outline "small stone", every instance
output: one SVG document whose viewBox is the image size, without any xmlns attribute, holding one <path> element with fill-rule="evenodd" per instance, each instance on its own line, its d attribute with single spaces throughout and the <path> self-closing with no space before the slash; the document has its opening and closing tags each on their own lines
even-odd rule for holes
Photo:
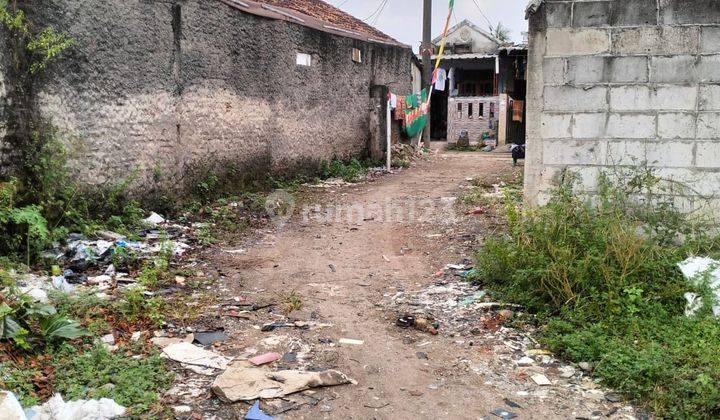
<svg viewBox="0 0 720 420">
<path fill-rule="evenodd" d="M 605 399 L 609 401 L 610 402 L 616 403 L 620 401 L 621 401 L 621 396 L 617 394 L 613 393 L 609 393 L 605 395 Z"/>
<path fill-rule="evenodd" d="M 115 339 L 113 335 L 114 334 L 108 334 L 101 337 L 101 341 L 105 344 L 111 346 L 115 345 Z"/>
<path fill-rule="evenodd" d="M 144 333 L 143 331 L 136 331 L 138 332 L 134 332 L 131 336 L 131 341 L 135 342 L 139 341 L 142 337 Z"/>
<path fill-rule="evenodd" d="M 431 390 L 435 390 L 439 389 L 439 388 L 438 384 L 429 384 L 427 388 Z"/>
<path fill-rule="evenodd" d="M 324 405 L 320 407 L 320 411 L 323 412 L 331 412 L 333 410 L 331 406 L 328 405 Z"/>
<path fill-rule="evenodd" d="M 564 366 L 560 368 L 559 367 L 560 375 L 563 378 L 570 378 L 574 376 L 576 372 L 575 368 L 571 366 Z"/>
<path fill-rule="evenodd" d="M 586 362 L 581 362 L 577 365 L 583 370 L 588 372 L 591 371 L 592 371 L 592 366 L 590 363 Z"/>
<path fill-rule="evenodd" d="M 188 413 L 192 411 L 192 407 L 185 405 L 181 405 L 179 406 L 175 406 L 173 407 L 173 411 L 177 414 L 183 414 Z"/>
<path fill-rule="evenodd" d="M 412 396 L 418 397 L 423 395 L 423 392 L 418 391 L 414 390 L 410 390 L 409 393 Z"/>
<path fill-rule="evenodd" d="M 536 374 L 531 376 L 531 378 L 537 385 L 542 386 L 548 386 L 552 384 L 548 378 L 545 375 L 541 374 Z"/>
<path fill-rule="evenodd" d="M 181 286 L 184 286 L 186 281 L 186 278 L 182 276 L 175 276 L 175 283 Z"/>
<path fill-rule="evenodd" d="M 416 355 L 419 359 L 425 359 L 425 360 L 429 359 L 428 354 L 424 352 L 417 352 Z"/>
<path fill-rule="evenodd" d="M 499 311 L 498 310 L 498 315 L 506 319 L 509 319 L 513 317 L 514 316 L 514 312 L 512 310 L 504 309 Z"/>
<path fill-rule="evenodd" d="M 525 356 L 523 357 L 517 361 L 518 366 L 530 366 L 534 364 L 535 362 L 535 360 L 529 357 Z"/>
</svg>

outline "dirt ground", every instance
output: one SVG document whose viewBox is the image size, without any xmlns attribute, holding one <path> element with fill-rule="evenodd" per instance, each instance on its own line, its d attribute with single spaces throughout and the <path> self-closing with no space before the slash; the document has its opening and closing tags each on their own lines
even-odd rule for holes
<svg viewBox="0 0 720 420">
<path fill-rule="evenodd" d="M 504 337 L 490 333 L 457 337 L 440 327 L 438 336 L 394 325 L 398 314 L 387 302 L 389 296 L 435 284 L 444 266 L 468 260 L 486 237 L 500 233 L 502 220 L 495 214 L 472 215 L 456 214 L 452 200 L 468 188 L 469 178 L 478 178 L 490 184 L 522 177 L 521 169 L 513 166 L 509 154 L 499 153 L 438 152 L 406 169 L 370 182 L 310 189 L 307 210 L 298 202 L 291 219 L 242 239 L 203 252 L 203 257 L 222 279 L 221 305 L 213 310 L 221 314 L 226 306 L 237 302 L 274 303 L 278 305 L 233 316 L 213 316 L 231 339 L 217 348 L 218 352 L 240 358 L 269 351 L 294 354 L 299 359 L 276 362 L 289 368 L 338 369 L 358 383 L 313 390 L 282 400 L 262 403 L 267 412 L 286 419 L 462 419 L 493 418 L 491 412 L 499 408 L 515 413 L 520 418 L 594 418 L 617 415 L 622 403 L 608 401 L 589 379 L 583 379 L 587 386 L 575 387 L 552 376 L 552 368 L 543 370 L 554 385 L 541 387 L 531 380 L 534 367 L 520 368 L 515 362 L 523 355 L 503 344 Z M 263 333 L 259 327 L 268 322 L 286 319 L 282 312 L 282 301 L 299 300 L 303 307 L 290 313 L 289 318 L 332 325 L 324 328 L 282 328 Z M 227 404 L 205 394 L 203 418 L 242 418 L 249 408 L 248 403 Z M 206 388 L 208 379 L 187 376 L 173 391 L 182 394 L 181 388 L 190 384 Z M 363 340 L 361 345 L 339 344 L 340 338 Z"/>
</svg>

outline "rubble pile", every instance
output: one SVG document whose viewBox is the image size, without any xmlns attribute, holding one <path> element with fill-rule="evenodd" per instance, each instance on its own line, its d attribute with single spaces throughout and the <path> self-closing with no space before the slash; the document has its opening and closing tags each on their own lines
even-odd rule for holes
<svg viewBox="0 0 720 420">
<path fill-rule="evenodd" d="M 619 395 L 604 389 L 591 376 L 593 367 L 590 363 L 567 364 L 559 360 L 548 350 L 543 348 L 532 336 L 538 331 L 531 325 L 519 321 L 527 316 L 518 305 L 505 304 L 492 300 L 491 294 L 465 279 L 474 272 L 469 264 L 450 264 L 442 271 L 436 274 L 436 282 L 416 290 L 400 290 L 394 293 L 385 293 L 381 304 L 390 319 L 395 318 L 395 328 L 414 329 L 420 336 L 410 339 L 419 343 L 416 347 L 423 349 L 432 342 L 432 335 L 436 334 L 451 338 L 457 347 L 458 360 L 454 368 L 481 376 L 486 386 L 494 386 L 505 395 L 522 402 L 522 406 L 531 405 L 534 399 L 558 398 L 578 407 L 578 418 L 634 418 L 635 408 L 624 403 Z M 418 358 L 427 358 L 427 352 L 418 352 Z M 507 418 L 512 418 L 515 414 L 508 410 Z M 518 323 L 519 329 L 512 326 L 513 320 Z M 431 334 L 423 339 L 422 334 Z"/>
</svg>

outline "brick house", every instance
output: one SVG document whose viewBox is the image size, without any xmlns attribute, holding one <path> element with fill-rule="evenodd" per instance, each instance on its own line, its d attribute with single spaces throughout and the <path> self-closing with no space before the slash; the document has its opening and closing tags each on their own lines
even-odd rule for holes
<svg viewBox="0 0 720 420">
<path fill-rule="evenodd" d="M 438 140 L 456 141 L 463 130 L 467 131 L 472 142 L 479 141 L 485 137 L 498 140 L 499 144 L 514 143 L 521 144 L 525 142 L 524 102 L 525 98 L 526 47 L 504 44 L 489 33 L 467 20 L 463 20 L 449 30 L 446 45 L 446 51 L 440 66 L 447 72 L 447 81 L 444 91 L 436 90 L 433 94 L 431 106 L 431 138 Z M 432 42 L 437 46 L 443 37 L 439 36 Z M 513 105 L 517 111 L 513 116 Z"/>
</svg>

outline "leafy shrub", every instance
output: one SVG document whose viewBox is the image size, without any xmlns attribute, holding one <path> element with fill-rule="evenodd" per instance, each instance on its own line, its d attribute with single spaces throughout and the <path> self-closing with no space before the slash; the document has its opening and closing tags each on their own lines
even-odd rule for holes
<svg viewBox="0 0 720 420">
<path fill-rule="evenodd" d="M 365 174 L 366 169 L 358 159 L 354 158 L 346 164 L 338 160 L 334 160 L 329 163 L 323 162 L 321 169 L 321 174 L 324 179 L 331 178 L 340 178 L 347 182 L 357 182 L 361 176 Z"/>
<path fill-rule="evenodd" d="M 87 331 L 76 322 L 63 315 L 59 314 L 54 306 L 35 302 L 28 296 L 20 292 L 10 276 L 0 273 L 1 282 L 0 287 L 0 336 L 0 340 L 8 341 L 17 347 L 26 350 L 48 344 L 55 344 L 64 340 L 70 340 L 87 335 Z"/>
<path fill-rule="evenodd" d="M 689 291 L 703 292 L 687 283 L 676 264 L 691 255 L 717 255 L 720 248 L 718 238 L 710 235 L 706 224 L 676 212 L 664 194 L 668 186 L 647 171 L 610 181 L 610 176 L 602 176 L 598 195 L 591 200 L 582 198 L 575 194 L 571 180 L 556 188 L 547 206 L 521 211 L 512 203 L 507 209 L 509 231 L 507 236 L 489 240 L 477 256 L 479 280 L 508 299 L 522 304 L 548 322 L 542 338 L 552 349 L 572 360 L 595 363 L 595 373 L 609 385 L 631 397 L 643 401 L 660 416 L 710 418 L 720 416 L 720 392 L 708 384 L 720 382 L 720 360 L 715 353 L 720 346 L 720 327 L 718 321 L 708 316 L 708 311 L 694 318 L 685 318 L 683 293 Z"/>
<path fill-rule="evenodd" d="M 147 320 L 157 327 L 161 326 L 165 320 L 162 310 L 165 302 L 159 297 L 150 297 L 145 294 L 147 290 L 145 286 L 138 284 L 127 287 L 123 291 L 123 298 L 118 304 L 117 309 L 122 316 L 129 322 L 133 322 Z"/>
</svg>

